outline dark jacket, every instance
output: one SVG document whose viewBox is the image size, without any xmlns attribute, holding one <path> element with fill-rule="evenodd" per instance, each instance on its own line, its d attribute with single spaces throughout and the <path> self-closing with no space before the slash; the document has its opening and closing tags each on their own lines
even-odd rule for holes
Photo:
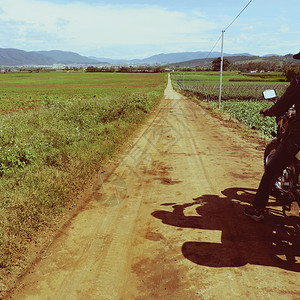
<svg viewBox="0 0 300 300">
<path fill-rule="evenodd" d="M 289 124 L 289 128 L 290 132 L 291 135 L 295 135 L 300 138 L 300 75 L 294 78 L 290 85 L 282 96 L 270 109 L 269 108 L 265 114 L 265 115 L 270 116 L 280 116 L 287 112 L 289 108 L 291 108 L 294 104 L 296 111 L 296 115 L 293 119 Z"/>
</svg>

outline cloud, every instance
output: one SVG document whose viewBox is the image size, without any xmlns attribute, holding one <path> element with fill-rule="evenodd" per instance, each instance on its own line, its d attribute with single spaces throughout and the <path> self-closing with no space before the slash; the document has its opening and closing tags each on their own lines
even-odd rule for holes
<svg viewBox="0 0 300 300">
<path fill-rule="evenodd" d="M 253 31 L 255 29 L 253 25 L 249 25 L 247 26 L 246 26 L 242 29 L 245 31 Z"/>
<path fill-rule="evenodd" d="M 288 33 L 290 31 L 289 26 L 288 24 L 283 24 L 282 26 L 281 24 L 280 32 L 283 33 Z"/>
<path fill-rule="evenodd" d="M 121 45 L 134 45 L 170 43 L 177 42 L 186 43 L 197 42 L 197 39 L 208 30 L 219 28 L 215 22 L 206 20 L 204 15 L 200 14 L 189 15 L 185 13 L 174 10 L 169 10 L 156 6 L 146 5 L 127 8 L 123 6 L 103 5 L 95 5 L 82 3 L 78 2 L 69 4 L 56 4 L 45 1 L 29 0 L 0 0 L 1 11 L 0 16 L 1 27 L 8 26 L 14 33 L 7 39 L 13 39 L 16 44 L 18 40 L 33 45 L 49 44 L 49 48 L 53 48 L 53 44 L 69 46 L 69 48 L 78 47 L 84 47 L 88 46 L 92 48 L 107 47 Z"/>
</svg>

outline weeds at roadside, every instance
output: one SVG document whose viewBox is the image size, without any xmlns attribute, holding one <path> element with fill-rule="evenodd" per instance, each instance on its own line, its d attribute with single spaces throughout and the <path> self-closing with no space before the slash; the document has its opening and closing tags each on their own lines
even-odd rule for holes
<svg viewBox="0 0 300 300">
<path fill-rule="evenodd" d="M 64 211 L 65 207 L 75 204 L 76 197 L 92 176 L 100 170 L 104 162 L 120 149 L 131 133 L 145 118 L 146 114 L 159 102 L 163 95 L 165 84 L 163 80 L 158 86 L 136 91 L 125 91 L 121 96 L 117 95 L 101 97 L 67 99 L 56 97 L 48 97 L 40 106 L 28 111 L 20 111 L 2 116 L 0 120 L 0 184 L 0 279 L 15 271 L 21 273 L 29 244 L 35 241 L 39 233 L 46 227 L 51 227 L 55 217 Z"/>
</svg>

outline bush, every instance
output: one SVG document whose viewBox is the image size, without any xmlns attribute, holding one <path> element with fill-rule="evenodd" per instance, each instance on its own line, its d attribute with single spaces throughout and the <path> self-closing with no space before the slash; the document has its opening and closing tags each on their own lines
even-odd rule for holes
<svg viewBox="0 0 300 300">
<path fill-rule="evenodd" d="M 295 76 L 300 74 L 300 66 L 291 66 L 293 67 L 289 67 L 285 68 L 284 72 L 283 73 L 287 80 L 287 81 L 291 82 Z"/>
</svg>

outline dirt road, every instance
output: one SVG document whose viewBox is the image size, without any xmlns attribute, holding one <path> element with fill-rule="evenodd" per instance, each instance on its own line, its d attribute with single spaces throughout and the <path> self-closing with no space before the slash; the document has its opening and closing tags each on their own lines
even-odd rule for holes
<svg viewBox="0 0 300 300">
<path fill-rule="evenodd" d="M 300 246 L 299 217 L 283 218 L 275 203 L 271 203 L 270 212 L 263 224 L 256 224 L 243 215 L 243 210 L 252 200 L 263 170 L 262 159 L 262 148 L 241 137 L 235 129 L 229 128 L 191 101 L 174 92 L 169 82 L 164 99 L 122 157 L 120 163 L 113 171 L 100 174 L 89 192 L 89 201 L 85 208 L 75 216 L 42 256 L 39 262 L 30 270 L 12 295 L 12 299 L 213 299 L 300 299 Z"/>
</svg>

